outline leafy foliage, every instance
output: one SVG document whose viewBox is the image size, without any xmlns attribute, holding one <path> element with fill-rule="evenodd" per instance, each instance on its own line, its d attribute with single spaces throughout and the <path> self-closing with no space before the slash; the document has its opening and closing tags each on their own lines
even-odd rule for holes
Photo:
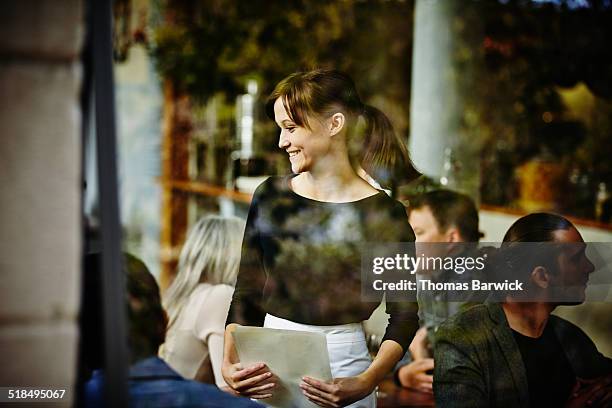
<svg viewBox="0 0 612 408">
<path fill-rule="evenodd" d="M 477 106 L 479 130 L 484 148 L 481 187 L 483 201 L 496 204 L 506 204 L 514 198 L 513 171 L 518 165 L 531 158 L 545 155 L 566 166 L 569 172 L 572 168 L 587 172 L 600 181 L 612 182 L 612 172 L 608 160 L 601 160 L 602 148 L 607 143 L 593 143 L 609 136 L 600 134 L 601 120 L 577 121 L 567 115 L 565 106 L 559 95 L 559 89 L 573 87 L 583 81 L 600 102 L 593 114 L 598 115 L 612 97 L 612 54 L 609 45 L 612 40 L 612 9 L 600 1 L 589 1 L 587 7 L 577 8 L 574 1 L 561 1 L 539 4 L 534 2 L 516 0 L 503 3 L 491 2 L 482 5 L 481 16 L 485 22 L 484 39 L 480 47 L 485 60 L 474 76 L 480 80 L 473 93 L 466 94 L 471 98 L 469 104 Z"/>
<path fill-rule="evenodd" d="M 609 45 L 612 41 L 612 8 L 607 0 L 537 2 L 526 0 L 475 1 L 457 1 L 452 25 L 456 38 L 453 70 L 461 80 L 458 91 L 464 103 L 460 147 L 469 151 L 467 157 L 481 156 L 481 190 L 484 202 L 506 205 L 515 198 L 513 170 L 532 157 L 547 154 L 571 169 L 576 167 L 595 175 L 593 182 L 604 181 L 612 184 L 611 161 L 605 159 L 609 136 L 610 118 L 609 101 L 612 97 L 612 56 Z M 337 68 L 350 74 L 355 80 L 363 99 L 378 106 L 388 113 L 401 136 L 408 137 L 414 1 L 348 0 L 331 2 L 322 0 L 251 1 L 211 0 L 164 0 L 162 4 L 164 23 L 155 30 L 153 52 L 159 73 L 179 90 L 201 103 L 220 93 L 229 101 L 242 92 L 247 78 L 257 78 L 261 95 L 267 95 L 276 82 L 291 72 L 318 67 Z M 558 91 L 560 87 L 571 87 L 582 81 L 598 99 L 595 116 L 587 124 L 568 117 Z M 257 138 L 263 146 L 275 145 L 273 132 L 264 125 Z"/>
<path fill-rule="evenodd" d="M 256 77 L 262 86 L 262 93 L 266 95 L 277 81 L 292 72 L 317 67 L 333 67 L 347 72 L 354 77 L 364 98 L 387 93 L 393 102 L 404 105 L 403 114 L 408 114 L 412 27 L 412 3 L 404 1 L 367 2 L 352 0 L 333 2 L 318 0 L 305 0 L 273 1 L 167 0 L 164 4 L 165 24 L 156 30 L 153 54 L 162 77 L 172 80 L 178 89 L 204 102 L 217 92 L 223 92 L 230 98 L 243 91 L 245 78 Z"/>
</svg>

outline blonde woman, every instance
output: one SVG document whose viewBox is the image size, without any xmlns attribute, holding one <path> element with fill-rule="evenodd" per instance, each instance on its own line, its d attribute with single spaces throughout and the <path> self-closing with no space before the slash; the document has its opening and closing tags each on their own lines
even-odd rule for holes
<svg viewBox="0 0 612 408">
<path fill-rule="evenodd" d="M 160 349 L 160 355 L 167 363 L 184 377 L 204 382 L 213 383 L 220 387 L 226 387 L 221 372 L 223 354 L 223 341 L 226 319 L 233 293 L 240 259 L 240 248 L 245 222 L 235 217 L 206 216 L 198 221 L 190 231 L 180 254 L 177 276 L 163 295 L 163 305 L 168 314 L 169 320 L 165 342 Z"/>
</svg>

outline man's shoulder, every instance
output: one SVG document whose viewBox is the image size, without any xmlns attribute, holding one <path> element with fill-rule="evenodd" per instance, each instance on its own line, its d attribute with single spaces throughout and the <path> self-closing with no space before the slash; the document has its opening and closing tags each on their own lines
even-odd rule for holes
<svg viewBox="0 0 612 408">
<path fill-rule="evenodd" d="M 164 361 L 156 356 L 141 361 L 132 366 L 130 372 L 130 398 L 135 405 L 156 407 L 173 406 L 208 407 L 212 408 L 223 407 L 256 408 L 261 406 L 247 399 L 236 397 L 222 391 L 213 385 L 185 379 L 178 374 Z"/>
<path fill-rule="evenodd" d="M 231 395 L 221 390 L 214 385 L 206 384 L 191 380 L 186 380 L 180 385 L 184 391 L 189 393 L 190 399 L 195 407 L 221 407 L 254 408 L 260 408 L 262 406 L 246 398 L 243 398 Z"/>
<path fill-rule="evenodd" d="M 221 390 L 217 387 L 213 385 L 185 379 L 176 379 L 172 380 L 166 380 L 147 382 L 147 388 L 131 389 L 131 398 L 147 403 L 151 398 L 155 398 L 155 402 L 151 401 L 151 406 L 162 406 L 165 404 L 157 405 L 161 400 L 165 400 L 169 405 L 178 404 L 177 406 L 189 406 L 195 408 L 205 407 L 212 408 L 230 407 L 245 408 L 260 408 L 262 406 L 248 399 L 231 395 Z"/>
<path fill-rule="evenodd" d="M 480 326 L 490 325 L 492 321 L 490 317 L 489 305 L 485 304 L 475 304 L 475 305 L 460 311 L 453 316 L 449 318 L 445 324 L 454 325 L 460 325 L 465 327 Z"/>
<path fill-rule="evenodd" d="M 490 316 L 489 306 L 486 304 L 476 304 L 453 315 L 442 324 L 436 333 L 436 337 L 453 338 L 459 336 L 464 337 L 468 337 L 473 334 L 481 334 L 485 331 L 493 327 L 494 323 Z"/>
<path fill-rule="evenodd" d="M 549 318 L 549 322 L 554 326 L 556 330 L 568 330 L 577 333 L 582 333 L 584 334 L 583 330 L 568 320 L 554 314 L 551 314 Z"/>
<path fill-rule="evenodd" d="M 573 343 L 583 347 L 587 345 L 589 346 L 596 347 L 590 338 L 581 328 L 569 321 L 561 317 L 551 314 L 549 318 L 549 323 L 553 328 L 556 335 L 564 346 Z"/>
<path fill-rule="evenodd" d="M 601 353 L 591 338 L 580 328 L 569 321 L 555 315 L 551 315 L 549 319 L 549 323 L 553 328 L 554 332 L 571 364 L 577 376 L 585 378 L 593 378 L 612 373 L 612 360 Z"/>
</svg>

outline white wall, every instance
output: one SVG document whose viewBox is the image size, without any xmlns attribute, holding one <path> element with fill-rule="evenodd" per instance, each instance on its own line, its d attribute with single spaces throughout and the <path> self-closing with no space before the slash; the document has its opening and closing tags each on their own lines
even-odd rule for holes
<svg viewBox="0 0 612 408">
<path fill-rule="evenodd" d="M 480 230 L 486 234 L 481 242 L 500 242 L 512 223 L 517 220 L 520 216 L 496 212 L 480 210 L 479 214 L 480 220 Z M 576 225 L 586 242 L 612 242 L 612 231 L 594 228 L 581 225 Z"/>
<path fill-rule="evenodd" d="M 82 9 L 80 1 L 21 0 L 0 2 L 0 52 L 3 56 L 0 66 L 0 122 L 2 126 L 0 149 L 0 183 L 2 194 L 0 202 L 0 259 L 1 292 L 0 309 L 0 346 L 3 356 L 0 372 L 0 386 L 37 386 L 71 388 L 74 383 L 78 334 L 76 324 L 79 302 L 81 234 L 80 201 L 80 125 L 79 94 L 82 76 L 79 55 L 83 38 Z"/>
</svg>

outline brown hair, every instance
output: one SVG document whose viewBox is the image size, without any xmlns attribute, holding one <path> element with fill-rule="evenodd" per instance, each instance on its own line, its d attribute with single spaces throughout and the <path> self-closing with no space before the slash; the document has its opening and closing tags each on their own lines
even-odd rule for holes
<svg viewBox="0 0 612 408">
<path fill-rule="evenodd" d="M 346 115 L 349 129 L 353 128 L 359 116 L 363 117 L 366 122 L 364 137 L 356 156 L 351 158 L 356 160 L 366 172 L 382 185 L 387 186 L 408 183 L 420 175 L 411 162 L 408 151 L 403 141 L 395 132 L 391 123 L 385 114 L 376 108 L 365 104 L 361 101 L 353 81 L 347 74 L 334 70 L 313 70 L 313 71 L 293 73 L 278 83 L 266 102 L 266 113 L 274 121 L 274 103 L 280 97 L 291 120 L 299 126 L 309 128 L 308 118 L 315 116 L 328 116 L 340 110 Z"/>
<path fill-rule="evenodd" d="M 128 340 L 131 363 L 148 357 L 157 355 L 158 348 L 164 342 L 167 320 L 165 313 L 162 307 L 158 285 L 146 266 L 141 260 L 127 253 L 122 253 L 122 273 L 126 280 L 126 301 L 128 320 Z M 100 289 L 102 284 L 101 253 L 86 254 L 84 259 L 83 290 L 80 316 L 81 334 L 81 351 L 85 366 L 90 369 L 94 369 L 102 367 L 104 359 L 104 349 L 102 341 L 103 309 L 102 293 Z"/>
<path fill-rule="evenodd" d="M 555 242 L 555 231 L 576 228 L 569 220 L 559 215 L 548 213 L 533 213 L 522 217 L 513 223 L 505 235 L 500 248 L 486 247 L 481 249 L 482 253 L 487 255 L 488 274 L 496 277 L 500 282 L 504 279 L 512 280 L 517 279 L 527 282 L 532 271 L 538 266 L 543 266 L 553 273 L 558 272 L 558 263 L 559 249 L 550 243 Z"/>
<path fill-rule="evenodd" d="M 453 226 L 457 228 L 463 239 L 469 242 L 478 242 L 482 235 L 479 230 L 479 216 L 474 201 L 466 195 L 450 190 L 441 189 L 428 192 L 410 199 L 408 209 L 409 215 L 412 210 L 416 210 L 427 206 L 431 211 L 437 224 L 441 231 L 446 231 L 449 227 Z"/>
<path fill-rule="evenodd" d="M 554 241 L 554 232 L 558 230 L 567 230 L 571 228 L 575 228 L 573 224 L 567 219 L 560 215 L 548 213 L 533 213 L 522 217 L 513 223 L 504 236 L 503 243 L 524 242 L 550 242 Z"/>
</svg>

